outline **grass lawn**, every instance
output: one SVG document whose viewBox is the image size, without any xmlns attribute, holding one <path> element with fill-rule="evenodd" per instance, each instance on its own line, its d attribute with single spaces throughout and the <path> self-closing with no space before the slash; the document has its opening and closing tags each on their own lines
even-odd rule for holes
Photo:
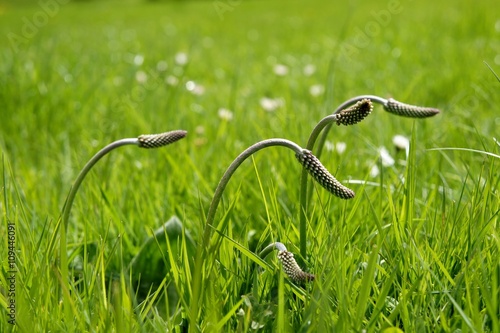
<svg viewBox="0 0 500 333">
<path fill-rule="evenodd" d="M 162 331 L 219 332 L 276 331 L 283 332 L 500 332 L 500 111 L 500 22 L 496 1 L 347 1 L 339 3 L 320 1 L 134 1 L 0 0 L 0 205 L 1 211 L 0 332 L 149 332 Z M 309 177 L 309 191 L 303 192 L 302 168 L 290 146 L 269 146 L 243 160 L 223 190 L 217 185 L 237 155 L 263 139 L 283 138 L 305 149 L 314 127 L 346 100 L 359 95 L 373 95 L 442 110 L 436 117 L 417 119 L 392 115 L 376 102 L 369 117 L 354 126 L 333 126 L 324 141 L 311 150 L 334 177 L 357 194 L 350 200 L 339 199 Z M 116 140 L 175 130 L 187 130 L 187 137 L 160 149 L 117 148 L 98 161 L 80 185 L 67 221 L 62 213 L 71 188 L 85 164 L 101 149 Z M 275 249 L 265 247 L 276 242 L 284 244 L 303 270 L 315 275 L 314 281 L 299 283 L 288 277 Z M 392 139 L 397 135 L 407 138 L 407 148 L 397 149 Z M 306 192 L 307 208 L 300 208 Z"/>
</svg>

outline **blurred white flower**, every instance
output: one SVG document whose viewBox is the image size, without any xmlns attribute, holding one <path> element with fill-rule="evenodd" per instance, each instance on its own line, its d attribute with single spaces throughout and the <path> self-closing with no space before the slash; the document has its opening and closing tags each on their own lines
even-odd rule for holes
<svg viewBox="0 0 500 333">
<path fill-rule="evenodd" d="M 135 77 L 135 78 L 138 83 L 143 84 L 147 81 L 148 77 L 146 73 L 143 71 L 137 71 Z"/>
<path fill-rule="evenodd" d="M 276 64 L 273 69 L 275 74 L 279 76 L 283 76 L 287 75 L 289 71 L 288 67 L 282 64 Z"/>
<path fill-rule="evenodd" d="M 186 89 L 195 95 L 203 95 L 205 91 L 205 88 L 201 85 L 197 84 L 193 81 L 187 81 L 186 84 Z"/>
<path fill-rule="evenodd" d="M 338 153 L 339 154 L 343 154 L 345 152 L 346 148 L 346 143 L 344 142 L 337 142 L 336 145 L 336 150 Z"/>
<path fill-rule="evenodd" d="M 284 105 L 284 103 L 283 99 L 279 98 L 274 98 L 276 99 L 265 97 L 264 97 L 260 99 L 260 104 L 263 109 L 268 112 L 272 112 L 276 110 L 278 108 Z"/>
<path fill-rule="evenodd" d="M 309 91 L 312 96 L 316 97 L 322 94 L 323 94 L 324 90 L 324 86 L 320 84 L 315 84 L 310 87 Z"/>
<path fill-rule="evenodd" d="M 137 66 L 141 66 L 143 64 L 144 60 L 144 56 L 139 54 L 135 55 L 135 56 L 133 60 L 133 63 Z"/>
<path fill-rule="evenodd" d="M 405 152 L 406 158 L 408 158 L 409 153 L 410 143 L 409 139 L 404 136 L 400 135 L 395 135 L 393 138 L 393 143 L 397 150 L 404 150 Z"/>
<path fill-rule="evenodd" d="M 380 171 L 377 165 L 375 164 L 371 167 L 370 172 L 370 177 L 374 178 L 378 176 L 380 173 Z"/>
<path fill-rule="evenodd" d="M 303 74 L 306 76 L 310 76 L 314 74 L 316 70 L 316 66 L 312 64 L 307 64 L 303 69 Z"/>
<path fill-rule="evenodd" d="M 230 121 L 233 119 L 233 112 L 227 109 L 223 108 L 219 108 L 218 113 L 219 118 L 223 120 Z"/>
<path fill-rule="evenodd" d="M 325 141 L 325 149 L 329 152 L 335 151 L 334 150 L 334 144 L 330 141 L 326 140 L 328 141 Z"/>
<path fill-rule="evenodd" d="M 399 149 L 407 151 L 409 149 L 410 143 L 409 139 L 404 136 L 400 135 L 395 135 L 393 138 L 393 143 L 396 148 Z"/>
<path fill-rule="evenodd" d="M 195 133 L 198 135 L 204 135 L 205 133 L 205 127 L 201 125 L 197 126 L 195 129 Z"/>
<path fill-rule="evenodd" d="M 178 65 L 182 66 L 186 65 L 188 61 L 188 57 L 186 53 L 182 52 L 180 52 L 175 55 L 175 61 Z"/>
<path fill-rule="evenodd" d="M 382 164 L 384 167 L 393 166 L 395 163 L 395 161 L 393 157 L 389 154 L 388 150 L 384 147 L 380 147 L 379 150 L 379 155 L 381 159 Z"/>
<path fill-rule="evenodd" d="M 165 80 L 165 81 L 168 85 L 175 86 L 177 85 L 179 81 L 177 77 L 172 75 L 169 75 Z"/>
</svg>

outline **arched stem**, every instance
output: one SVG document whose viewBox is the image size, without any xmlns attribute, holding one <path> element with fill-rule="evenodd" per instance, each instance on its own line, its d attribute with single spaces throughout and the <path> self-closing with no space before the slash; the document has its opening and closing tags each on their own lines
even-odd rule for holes
<svg viewBox="0 0 500 333">
<path fill-rule="evenodd" d="M 69 275 L 67 247 L 67 233 L 69 217 L 73 203 L 79 188 L 87 174 L 100 159 L 111 151 L 119 147 L 126 145 L 138 145 L 139 143 L 138 138 L 129 138 L 116 141 L 108 145 L 102 149 L 91 158 L 80 172 L 70 190 L 63 207 L 62 217 L 60 225 L 61 229 L 60 234 L 59 248 L 60 252 L 60 265 L 62 281 L 66 281 Z M 70 305 L 65 305 L 64 308 L 66 318 L 72 318 Z"/>
<path fill-rule="evenodd" d="M 67 247 L 67 232 L 70 212 L 75 198 L 79 188 L 86 176 L 92 168 L 100 159 L 113 150 L 124 145 L 136 145 L 142 148 L 156 148 L 164 146 L 174 142 L 184 137 L 187 132 L 182 130 L 176 130 L 159 134 L 146 135 L 142 135 L 137 138 L 128 138 L 115 141 L 106 146 L 94 155 L 86 164 L 80 172 L 70 190 L 63 207 L 62 216 L 59 222 L 60 228 L 60 241 L 59 243 L 61 276 L 63 282 L 69 277 Z M 71 318 L 71 308 L 67 304 L 64 308 L 66 318 Z M 68 294 L 64 292 L 65 299 Z M 71 302 L 67 298 L 66 302 Z"/>
<path fill-rule="evenodd" d="M 338 106 L 334 113 L 323 118 L 313 129 L 307 143 L 306 149 L 312 151 L 319 136 L 323 131 L 323 134 L 319 142 L 317 151 L 314 155 L 319 159 L 329 131 L 331 129 L 332 125 L 337 119 L 336 115 L 348 107 L 364 99 L 368 99 L 383 105 L 387 102 L 387 100 L 377 96 L 371 95 L 362 95 L 349 99 Z M 299 199 L 300 205 L 299 224 L 300 244 L 299 242 L 300 253 L 303 258 L 307 258 L 307 224 L 306 219 L 307 219 L 308 189 L 307 169 L 303 168 L 301 174 Z"/>
<path fill-rule="evenodd" d="M 259 257 L 264 260 L 274 249 L 277 249 L 279 251 L 287 251 L 287 249 L 284 244 L 279 242 L 274 242 L 276 243 L 272 243 L 267 246 L 259 253 Z"/>
<path fill-rule="evenodd" d="M 138 145 L 139 143 L 138 138 L 127 138 L 125 139 L 118 140 L 108 145 L 102 149 L 91 158 L 83 168 L 78 175 L 75 181 L 70 190 L 63 208 L 62 220 L 63 228 L 67 228 L 68 224 L 68 221 L 72 206 L 77 192 L 84 179 L 88 173 L 97 162 L 103 157 L 111 151 L 119 147 L 126 145 Z"/>
<path fill-rule="evenodd" d="M 190 330 L 195 330 L 199 308 L 199 305 L 202 286 L 202 280 L 204 260 L 207 256 L 215 215 L 223 193 L 231 177 L 241 164 L 248 158 L 255 153 L 265 148 L 272 146 L 282 146 L 291 149 L 297 154 L 302 153 L 303 149 L 292 141 L 278 138 L 274 138 L 261 141 L 251 146 L 241 153 L 231 164 L 227 169 L 221 179 L 216 189 L 208 212 L 203 234 L 202 243 L 200 247 L 198 247 L 196 256 L 195 271 L 193 282 L 193 297 L 191 301 L 190 318 L 191 323 Z"/>
</svg>

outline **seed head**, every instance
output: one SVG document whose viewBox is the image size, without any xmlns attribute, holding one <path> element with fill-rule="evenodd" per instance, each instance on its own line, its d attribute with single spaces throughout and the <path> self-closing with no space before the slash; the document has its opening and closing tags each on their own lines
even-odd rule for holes
<svg viewBox="0 0 500 333">
<path fill-rule="evenodd" d="M 322 164 L 317 157 L 316 157 L 308 150 L 304 149 L 301 153 L 297 153 L 296 157 L 300 163 L 301 163 L 317 182 L 321 185 L 331 193 L 343 199 L 349 199 L 354 197 L 355 193 L 351 190 L 343 185 L 332 175 L 330 173 Z"/>
<path fill-rule="evenodd" d="M 138 137 L 139 147 L 142 148 L 158 148 L 170 144 L 179 140 L 186 136 L 187 132 L 183 130 L 176 130 L 158 134 L 142 135 Z"/>
<path fill-rule="evenodd" d="M 283 269 L 290 279 L 297 283 L 303 283 L 315 280 L 315 275 L 305 272 L 299 267 L 295 259 L 293 253 L 283 250 L 285 251 L 279 251 L 278 258 L 282 264 Z"/>
<path fill-rule="evenodd" d="M 424 118 L 433 116 L 439 113 L 441 111 L 435 108 L 425 107 L 416 106 L 402 103 L 391 98 L 384 104 L 384 109 L 388 112 L 401 116 L 407 117 L 418 118 Z"/>
<path fill-rule="evenodd" d="M 373 109 L 373 105 L 370 99 L 363 99 L 352 106 L 348 108 L 343 110 L 337 114 L 337 125 L 353 125 L 361 121 L 370 114 Z"/>
</svg>

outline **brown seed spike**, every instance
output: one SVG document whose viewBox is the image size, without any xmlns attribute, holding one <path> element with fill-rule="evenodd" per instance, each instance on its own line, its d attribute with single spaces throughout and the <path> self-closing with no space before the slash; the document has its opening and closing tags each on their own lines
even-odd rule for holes
<svg viewBox="0 0 500 333">
<path fill-rule="evenodd" d="M 384 109 L 388 112 L 401 116 L 407 117 L 418 118 L 424 118 L 433 116 L 441 112 L 439 109 L 427 107 L 423 107 L 406 104 L 390 98 L 384 105 Z"/>
<path fill-rule="evenodd" d="M 336 120 L 337 125 L 353 125 L 361 121 L 369 115 L 373 109 L 373 105 L 370 99 L 363 99 L 352 106 L 348 108 L 343 110 L 337 114 L 337 122 Z"/>
<path fill-rule="evenodd" d="M 142 148 L 158 148 L 175 142 L 185 137 L 187 132 L 183 130 L 176 130 L 159 134 L 142 135 L 138 137 L 139 147 Z"/>
<path fill-rule="evenodd" d="M 290 279 L 297 283 L 303 283 L 315 280 L 315 275 L 305 272 L 301 269 L 294 258 L 293 253 L 286 251 L 279 251 L 278 255 L 278 259 L 281 261 L 283 269 Z"/>
<path fill-rule="evenodd" d="M 297 153 L 296 157 L 298 160 L 312 176 L 316 181 L 331 193 L 343 199 L 349 199 L 354 197 L 355 193 L 350 189 L 341 184 L 332 174 L 324 167 L 317 157 L 313 155 L 310 151 L 304 149 L 301 153 Z"/>
</svg>

